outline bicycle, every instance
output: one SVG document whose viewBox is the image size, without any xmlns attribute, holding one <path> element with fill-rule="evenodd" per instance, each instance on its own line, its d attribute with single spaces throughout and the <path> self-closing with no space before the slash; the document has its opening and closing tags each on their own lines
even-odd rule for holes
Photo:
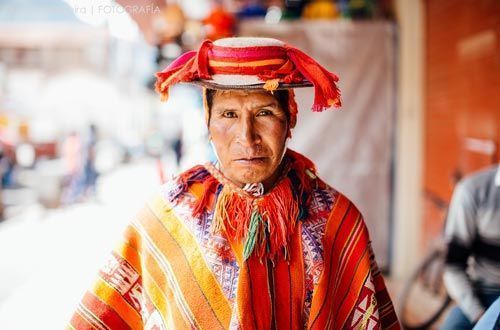
<svg viewBox="0 0 500 330">
<path fill-rule="evenodd" d="M 401 304 L 398 313 L 400 317 L 403 328 L 410 330 L 421 330 L 431 328 L 434 323 L 439 320 L 444 311 L 453 303 L 447 292 L 443 282 L 443 276 L 446 254 L 446 244 L 441 237 L 435 242 L 430 250 L 416 268 L 404 285 L 402 291 L 400 298 Z M 421 317 L 415 316 L 415 311 L 421 308 L 411 308 L 411 304 L 419 300 L 418 297 L 423 297 L 428 304 L 426 309 L 432 311 Z M 448 203 L 432 193 L 426 192 L 428 198 L 441 210 L 445 211 L 448 207 Z"/>
</svg>

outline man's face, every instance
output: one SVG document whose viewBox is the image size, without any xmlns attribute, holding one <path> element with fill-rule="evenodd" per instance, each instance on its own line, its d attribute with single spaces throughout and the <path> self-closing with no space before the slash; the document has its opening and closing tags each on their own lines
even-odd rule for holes
<svg viewBox="0 0 500 330">
<path fill-rule="evenodd" d="M 253 92 L 230 90 L 232 91 L 216 92 L 212 101 L 209 126 L 209 132 L 217 153 L 224 174 L 235 183 L 242 185 L 246 183 L 264 182 L 275 177 L 284 151 L 287 132 L 287 116 L 285 112 L 280 106 L 276 98 L 264 91 Z"/>
</svg>

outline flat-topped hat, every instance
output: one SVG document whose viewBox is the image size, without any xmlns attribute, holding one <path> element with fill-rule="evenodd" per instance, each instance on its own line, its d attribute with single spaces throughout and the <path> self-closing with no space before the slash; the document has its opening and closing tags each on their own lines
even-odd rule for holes
<svg viewBox="0 0 500 330">
<path fill-rule="evenodd" d="M 330 107 L 340 107 L 341 103 L 339 90 L 337 85 L 338 77 L 323 67 L 308 55 L 298 49 L 279 40 L 271 38 L 239 37 L 221 39 L 214 41 L 206 40 L 202 43 L 197 51 L 190 51 L 182 55 L 175 60 L 162 71 L 157 73 L 156 89 L 160 94 L 163 100 L 167 99 L 169 87 L 178 83 L 195 83 L 209 89 L 263 89 L 271 92 L 280 89 L 289 89 L 314 86 L 314 102 L 312 106 L 312 111 L 321 111 Z"/>
</svg>

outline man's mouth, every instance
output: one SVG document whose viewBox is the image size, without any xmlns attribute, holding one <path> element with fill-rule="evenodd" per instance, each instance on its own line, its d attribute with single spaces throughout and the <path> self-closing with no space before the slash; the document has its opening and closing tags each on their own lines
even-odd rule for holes
<svg viewBox="0 0 500 330">
<path fill-rule="evenodd" d="M 235 162 L 242 164 L 261 164 L 265 162 L 267 158 L 268 157 L 245 157 L 241 158 L 235 159 Z"/>
</svg>

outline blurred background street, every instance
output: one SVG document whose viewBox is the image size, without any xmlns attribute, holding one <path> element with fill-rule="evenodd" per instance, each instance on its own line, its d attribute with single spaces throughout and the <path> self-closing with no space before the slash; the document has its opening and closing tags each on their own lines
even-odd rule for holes
<svg viewBox="0 0 500 330">
<path fill-rule="evenodd" d="M 34 202 L 25 206 L 24 211 L 0 224 L 0 253 L 2 281 L 0 281 L 0 322 L 2 329 L 47 329 L 62 328 L 70 316 L 73 309 L 111 249 L 120 236 L 124 226 L 142 206 L 158 187 L 158 179 L 154 162 L 145 161 L 122 166 L 100 180 L 96 195 L 90 200 L 63 208 L 47 210 L 41 205 Z M 30 317 L 24 314 L 29 310 Z"/>
</svg>

